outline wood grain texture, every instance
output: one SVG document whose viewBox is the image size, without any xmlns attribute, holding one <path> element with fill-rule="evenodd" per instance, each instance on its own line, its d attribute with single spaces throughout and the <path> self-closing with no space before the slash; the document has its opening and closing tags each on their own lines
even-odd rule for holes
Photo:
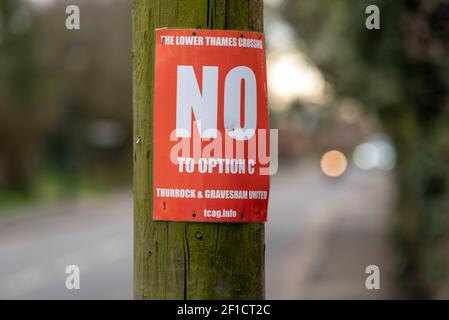
<svg viewBox="0 0 449 320">
<path fill-rule="evenodd" d="M 152 222 L 153 132 L 152 120 L 154 77 L 154 29 L 160 27 L 210 29 L 227 29 L 263 32 L 263 0 L 134 0 L 132 9 L 133 21 L 133 44 L 132 48 L 133 70 L 134 143 L 134 295 L 136 299 L 263 299 L 265 295 L 264 262 L 264 225 L 260 223 L 242 224 L 231 224 L 179 222 Z"/>
</svg>

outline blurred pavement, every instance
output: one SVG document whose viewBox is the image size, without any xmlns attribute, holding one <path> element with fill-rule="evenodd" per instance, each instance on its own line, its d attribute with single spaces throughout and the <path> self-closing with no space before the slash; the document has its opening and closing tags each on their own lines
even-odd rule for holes
<svg viewBox="0 0 449 320">
<path fill-rule="evenodd" d="M 328 179 L 312 164 L 292 164 L 281 168 L 272 181 L 266 252 L 267 299 L 349 298 L 393 298 L 397 296 L 392 280 L 392 257 L 386 243 L 388 216 L 393 190 L 389 175 L 375 171 L 364 172 L 351 168 L 346 175 L 338 179 Z M 132 196 L 130 192 L 121 192 L 105 198 L 86 200 L 76 203 L 62 203 L 35 209 L 26 214 L 0 219 L 0 299 L 132 299 Z M 381 268 L 381 290 L 371 292 L 365 288 L 365 266 L 375 264 Z M 65 287 L 65 267 L 71 264 L 79 265 L 81 272 L 81 290 L 68 291 Z"/>
</svg>

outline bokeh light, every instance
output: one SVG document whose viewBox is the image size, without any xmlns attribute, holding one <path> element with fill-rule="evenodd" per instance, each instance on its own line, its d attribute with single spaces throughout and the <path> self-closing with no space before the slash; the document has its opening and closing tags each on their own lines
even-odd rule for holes
<svg viewBox="0 0 449 320">
<path fill-rule="evenodd" d="M 388 139 L 380 138 L 367 142 L 363 143 L 357 146 L 354 151 L 353 155 L 353 159 L 354 163 L 359 169 L 366 170 L 370 170 L 377 169 L 385 171 L 390 171 L 395 168 L 396 160 L 396 152 L 394 148 Z"/>
<path fill-rule="evenodd" d="M 321 169 L 324 174 L 330 177 L 338 177 L 344 174 L 348 166 L 348 162 L 346 156 L 341 152 L 337 150 L 332 150 L 325 153 L 322 157 L 320 163 Z"/>
<path fill-rule="evenodd" d="M 363 170 L 370 170 L 376 168 L 379 162 L 379 152 L 377 148 L 373 144 L 367 143 L 363 143 L 357 146 L 353 154 L 353 161 L 357 167 Z"/>
</svg>

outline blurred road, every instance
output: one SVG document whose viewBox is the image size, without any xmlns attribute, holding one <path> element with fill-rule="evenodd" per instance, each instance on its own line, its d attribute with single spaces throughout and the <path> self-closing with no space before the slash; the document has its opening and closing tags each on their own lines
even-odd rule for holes
<svg viewBox="0 0 449 320">
<path fill-rule="evenodd" d="M 104 199 L 86 200 L 79 203 L 65 203 L 35 210 L 25 215 L 0 220 L 0 299 L 128 299 L 132 297 L 132 198 L 131 193 L 125 192 Z M 67 290 L 65 286 L 65 268 L 70 264 L 78 265 L 80 269 L 80 290 Z"/>
<path fill-rule="evenodd" d="M 323 176 L 317 167 L 310 164 L 293 164 L 283 166 L 272 182 L 266 252 L 267 298 L 280 299 L 338 298 L 395 298 L 397 293 L 392 283 L 392 257 L 386 242 L 388 219 L 388 210 L 391 206 L 392 184 L 388 175 L 378 172 L 362 172 L 353 168 L 341 179 L 330 179 Z M 80 299 L 132 299 L 132 203 L 131 192 L 122 192 L 107 198 L 83 201 L 79 203 L 66 203 L 34 209 L 21 215 L 0 219 L 0 299 Z M 365 267 L 371 264 L 377 264 L 381 270 L 381 290 L 375 291 L 365 289 Z M 81 290 L 68 291 L 65 287 L 65 267 L 71 264 L 79 265 L 81 272 Z"/>
<path fill-rule="evenodd" d="M 361 171 L 351 166 L 345 175 L 337 179 L 325 177 L 315 165 L 307 164 L 299 166 L 295 165 L 282 168 L 272 181 L 269 223 L 267 224 L 266 243 L 267 299 L 388 299 L 400 297 L 393 278 L 394 257 L 388 244 L 390 211 L 393 205 L 394 187 L 392 178 L 389 174 L 378 171 Z M 365 286 L 366 277 L 365 270 L 368 265 L 377 265 L 380 269 L 380 290 L 367 290 Z"/>
</svg>

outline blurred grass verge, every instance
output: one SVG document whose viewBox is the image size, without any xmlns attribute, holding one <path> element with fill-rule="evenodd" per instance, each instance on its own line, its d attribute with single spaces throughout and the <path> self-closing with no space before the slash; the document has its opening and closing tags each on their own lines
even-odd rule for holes
<svg viewBox="0 0 449 320">
<path fill-rule="evenodd" d="M 21 214 L 24 210 L 29 211 L 30 207 L 36 207 L 59 202 L 70 201 L 70 202 L 102 196 L 114 192 L 118 189 L 123 188 L 123 181 L 126 177 L 105 178 L 93 179 L 87 175 L 80 175 L 76 181 L 55 171 L 47 171 L 39 174 L 35 179 L 33 184 L 26 193 L 14 190 L 5 190 L 0 193 L 0 218 L 18 214 Z"/>
</svg>

